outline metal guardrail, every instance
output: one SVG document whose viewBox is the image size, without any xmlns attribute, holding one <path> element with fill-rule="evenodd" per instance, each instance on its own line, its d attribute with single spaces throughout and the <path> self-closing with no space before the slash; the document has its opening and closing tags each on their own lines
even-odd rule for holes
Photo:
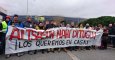
<svg viewBox="0 0 115 60">
<path fill-rule="evenodd" d="M 115 35 L 109 35 L 107 36 L 114 37 L 115 37 Z"/>
</svg>

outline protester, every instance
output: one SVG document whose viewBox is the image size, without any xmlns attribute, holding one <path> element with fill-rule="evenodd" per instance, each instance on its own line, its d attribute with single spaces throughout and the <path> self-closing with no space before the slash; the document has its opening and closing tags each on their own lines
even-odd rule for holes
<svg viewBox="0 0 115 60">
<path fill-rule="evenodd" d="M 6 16 L 6 19 L 5 20 L 8 26 L 10 26 L 12 22 L 10 19 L 12 18 L 10 16 Z"/>
<path fill-rule="evenodd" d="M 39 28 L 39 30 L 45 30 L 45 26 L 43 22 L 39 22 L 38 26 Z M 41 49 L 41 52 L 44 54 L 47 49 Z M 48 23 L 49 22 L 45 23 L 48 24 Z"/>
<path fill-rule="evenodd" d="M 87 23 L 85 27 L 83 28 L 88 29 L 92 30 L 91 29 L 91 28 L 89 24 Z M 86 48 L 85 46 L 86 50 L 90 50 L 90 46 L 86 46 Z"/>
<path fill-rule="evenodd" d="M 0 19 L 0 46 L 1 44 L 0 49 L 0 54 L 5 54 L 5 40 L 7 29 L 8 27 L 6 22 L 5 21 L 5 20 Z"/>
<path fill-rule="evenodd" d="M 108 30 L 108 34 L 111 35 L 112 35 L 112 24 L 109 24 Z M 108 38 L 108 44 L 111 45 L 112 43 L 112 37 L 110 35 Z"/>
<path fill-rule="evenodd" d="M 101 49 L 107 49 L 107 45 L 108 35 L 108 31 L 106 27 L 104 27 L 103 30 L 104 34 L 103 32 L 102 38 L 102 42 L 101 45 L 102 43 Z"/>
<path fill-rule="evenodd" d="M 39 23 L 34 23 L 34 29 L 39 30 L 40 30 L 39 25 Z"/>
<path fill-rule="evenodd" d="M 54 25 L 53 22 L 52 20 L 51 23 L 48 21 L 46 21 L 45 30 L 52 28 L 53 28 Z"/>
<path fill-rule="evenodd" d="M 34 23 L 33 25 L 32 18 L 29 16 L 28 15 L 27 20 L 22 24 L 24 24 L 24 28 L 34 28 Z"/>
<path fill-rule="evenodd" d="M 62 50 L 65 52 L 67 48 L 68 47 L 65 47 L 61 48 L 57 48 L 57 51 L 60 52 Z M 63 21 L 61 21 L 59 25 L 59 27 L 65 27 L 65 22 Z"/>
<path fill-rule="evenodd" d="M 14 27 L 19 27 L 23 28 L 24 27 L 22 22 L 18 20 L 18 15 L 14 15 L 11 25 Z"/>
<path fill-rule="evenodd" d="M 11 25 L 12 21 L 10 19 L 12 18 L 10 16 L 6 16 L 5 20 L 8 26 L 9 26 Z M 8 27 L 7 26 L 7 31 L 6 34 L 8 31 Z"/>
<path fill-rule="evenodd" d="M 82 22 L 80 25 L 79 23 L 79 28 L 82 29 L 84 28 Z"/>
<path fill-rule="evenodd" d="M 78 28 L 78 24 L 77 25 L 76 23 L 75 28 Z"/>
<path fill-rule="evenodd" d="M 79 29 L 82 30 L 84 29 L 84 26 L 81 22 L 79 25 Z M 80 50 L 84 50 L 84 46 L 80 46 L 78 47 Z"/>
<path fill-rule="evenodd" d="M 113 48 L 115 48 L 115 23 L 113 23 L 112 31 L 112 35 L 114 35 L 114 37 L 112 37 L 112 40 Z"/>
<path fill-rule="evenodd" d="M 27 20 L 22 24 L 24 24 L 24 28 L 34 28 L 34 25 L 31 17 L 29 16 L 28 15 Z M 32 50 L 27 52 L 31 55 L 36 54 L 37 51 L 35 49 L 34 51 Z"/>
<path fill-rule="evenodd" d="M 69 24 L 67 24 L 66 27 L 69 28 L 72 26 Z"/>
<path fill-rule="evenodd" d="M 76 46 L 71 46 L 70 49 L 71 52 L 73 50 L 77 51 L 76 48 Z M 70 26 L 71 28 L 75 28 L 75 23 L 73 22 L 72 21 Z"/>
<path fill-rule="evenodd" d="M 53 20 L 51 21 L 46 20 L 44 27 L 45 26 L 44 28 L 45 30 L 50 29 L 54 27 L 54 21 Z M 47 53 L 52 52 L 54 53 L 54 49 L 52 48 L 51 48 L 47 49 L 47 52 Z M 46 50 L 43 50 L 42 52 L 46 51 Z"/>
<path fill-rule="evenodd" d="M 63 21 L 60 22 L 60 27 L 65 27 L 65 22 Z"/>
<path fill-rule="evenodd" d="M 73 22 L 71 22 L 71 28 L 74 28 L 75 27 L 75 23 Z"/>
<path fill-rule="evenodd" d="M 18 15 L 14 15 L 13 18 L 13 20 L 7 25 L 12 25 L 10 26 L 17 28 L 15 27 L 19 27 L 23 28 L 24 26 L 22 22 L 18 20 Z M 19 57 L 25 54 L 22 52 L 19 53 L 17 53 L 17 57 L 18 55 Z M 9 55 L 8 56 L 9 58 Z"/>
<path fill-rule="evenodd" d="M 0 55 L 3 54 L 2 48 L 3 50 L 2 45 L 2 38 L 1 40 L 2 36 L 2 31 L 1 33 L 2 27 L 2 19 L 0 19 Z"/>
<path fill-rule="evenodd" d="M 43 22 L 40 22 L 39 24 L 39 28 L 40 30 L 44 30 L 45 29 L 44 26 Z"/>
</svg>

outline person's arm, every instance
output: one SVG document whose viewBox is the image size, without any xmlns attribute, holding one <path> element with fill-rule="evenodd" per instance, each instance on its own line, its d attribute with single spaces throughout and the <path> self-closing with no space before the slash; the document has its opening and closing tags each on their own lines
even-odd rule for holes
<svg viewBox="0 0 115 60">
<path fill-rule="evenodd" d="M 13 21 L 12 23 L 11 21 L 11 24 L 10 24 L 13 28 L 15 26 Z"/>
<path fill-rule="evenodd" d="M 0 33 L 2 30 L 2 24 L 0 22 Z"/>
<path fill-rule="evenodd" d="M 25 20 L 23 23 L 22 21 L 23 27 L 24 28 L 26 28 L 25 24 L 26 24 Z"/>
<path fill-rule="evenodd" d="M 20 23 L 20 27 L 23 28 L 24 28 L 24 27 L 23 23 Z"/>
<path fill-rule="evenodd" d="M 9 27 L 12 23 L 12 21 L 9 21 L 8 24 Z"/>
</svg>

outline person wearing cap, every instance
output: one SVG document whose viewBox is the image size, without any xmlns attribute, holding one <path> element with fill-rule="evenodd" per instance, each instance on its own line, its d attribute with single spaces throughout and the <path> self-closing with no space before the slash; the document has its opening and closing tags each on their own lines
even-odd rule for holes
<svg viewBox="0 0 115 60">
<path fill-rule="evenodd" d="M 5 20 L 8 26 L 10 26 L 12 22 L 10 19 L 12 18 L 10 16 L 6 16 Z"/>
<path fill-rule="evenodd" d="M 5 40 L 7 28 L 8 27 L 6 22 L 5 21 L 5 20 L 0 19 L 0 43 L 1 41 L 0 46 L 1 44 L 0 49 L 0 54 L 4 54 L 5 52 Z"/>
</svg>

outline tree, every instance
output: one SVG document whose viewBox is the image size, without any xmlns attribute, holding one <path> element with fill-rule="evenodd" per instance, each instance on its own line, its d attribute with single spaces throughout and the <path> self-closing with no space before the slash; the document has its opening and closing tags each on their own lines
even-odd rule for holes
<svg viewBox="0 0 115 60">
<path fill-rule="evenodd" d="M 107 16 L 102 16 L 97 18 L 93 18 L 87 19 L 87 20 L 80 23 L 84 24 L 88 23 L 92 26 L 98 26 L 96 25 L 101 24 L 105 26 L 108 26 L 108 24 L 113 23 L 115 22 L 115 17 Z"/>
</svg>

